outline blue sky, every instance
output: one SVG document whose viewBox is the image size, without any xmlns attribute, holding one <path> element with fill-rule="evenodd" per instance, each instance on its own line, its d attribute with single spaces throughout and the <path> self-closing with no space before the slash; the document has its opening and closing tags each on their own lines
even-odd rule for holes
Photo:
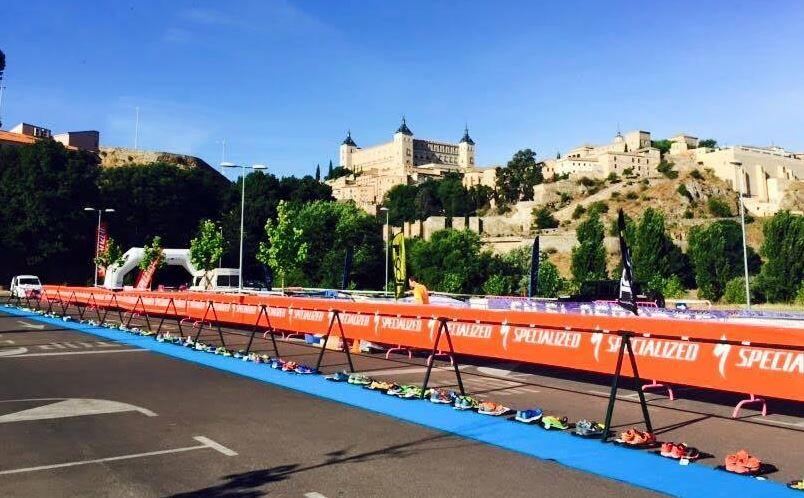
<svg viewBox="0 0 804 498">
<path fill-rule="evenodd" d="M 458 141 L 467 121 L 481 165 L 504 164 L 517 149 L 530 147 L 544 157 L 585 142 L 606 143 L 619 128 L 650 130 L 657 139 L 682 131 L 728 144 L 776 144 L 804 152 L 804 1 L 591 2 L 355 1 L 106 1 L 47 1 L 5 3 L 0 11 L 0 47 L 7 55 L 3 117 L 4 129 L 23 120 L 47 126 L 55 131 L 99 129 L 103 146 L 133 146 L 135 107 L 140 107 L 140 147 L 195 154 L 216 165 L 221 159 L 221 139 L 226 139 L 228 161 L 266 164 L 279 175 L 312 174 L 317 163 L 337 162 L 338 147 L 348 128 L 360 146 L 389 140 L 403 113 L 418 137 Z"/>
</svg>

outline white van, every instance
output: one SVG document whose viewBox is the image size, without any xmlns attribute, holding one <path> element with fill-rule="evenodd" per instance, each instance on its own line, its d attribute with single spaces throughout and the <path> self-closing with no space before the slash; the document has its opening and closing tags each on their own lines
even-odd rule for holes
<svg viewBox="0 0 804 498">
<path fill-rule="evenodd" d="M 40 280 L 37 276 L 31 275 L 19 275 L 12 278 L 10 289 L 11 295 L 15 297 L 24 298 L 33 293 L 40 293 L 42 290 L 42 285 Z"/>
<path fill-rule="evenodd" d="M 218 268 L 211 270 L 205 276 L 204 272 L 200 272 L 194 276 L 192 284 L 190 288 L 191 291 L 207 291 L 228 292 L 237 291 L 239 284 L 239 269 L 235 268 Z"/>
</svg>

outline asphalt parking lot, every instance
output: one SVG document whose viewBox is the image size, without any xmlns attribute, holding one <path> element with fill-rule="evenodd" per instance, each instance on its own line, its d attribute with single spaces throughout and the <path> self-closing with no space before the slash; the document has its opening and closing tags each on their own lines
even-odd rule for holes
<svg viewBox="0 0 804 498">
<path fill-rule="evenodd" d="M 557 496 L 581 496 L 593 488 L 599 496 L 649 496 L 653 493 L 617 482 L 331 402 L 83 334 L 47 326 L 40 329 L 35 321 L 0 314 L 0 340 L 7 341 L 0 346 L 0 375 L 4 379 L 0 404 L 0 484 L 4 496 L 304 496 L 313 498 L 340 496 L 445 496 L 488 495 L 530 496 L 537 492 Z M 300 349 L 309 356 L 307 348 L 284 344 L 288 348 Z"/>
</svg>

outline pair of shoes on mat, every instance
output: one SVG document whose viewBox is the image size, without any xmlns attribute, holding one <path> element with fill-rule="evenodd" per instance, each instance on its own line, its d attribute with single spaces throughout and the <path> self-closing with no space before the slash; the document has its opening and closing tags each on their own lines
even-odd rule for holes
<svg viewBox="0 0 804 498">
<path fill-rule="evenodd" d="M 699 454 L 698 449 L 688 446 L 684 443 L 680 443 L 666 442 L 661 445 L 660 454 L 665 457 L 677 459 L 681 459 L 694 460 L 698 458 Z"/>
<path fill-rule="evenodd" d="M 384 381 L 380 381 L 374 380 L 369 384 L 363 386 L 370 390 L 376 390 L 383 391 L 387 392 L 389 389 L 393 388 L 397 385 L 390 382 Z"/>
<path fill-rule="evenodd" d="M 299 364 L 294 368 L 293 372 L 297 374 L 311 374 L 318 373 L 316 372 L 318 371 L 313 368 L 303 364 Z"/>
<path fill-rule="evenodd" d="M 423 391 L 421 387 L 416 385 L 407 384 L 396 387 L 396 389 L 390 389 L 385 393 L 396 396 L 403 399 L 408 399 L 419 398 L 423 396 Z"/>
<path fill-rule="evenodd" d="M 287 372 L 293 372 L 300 365 L 296 362 L 292 361 L 287 361 L 282 365 L 281 370 Z"/>
<path fill-rule="evenodd" d="M 446 389 L 437 388 L 429 390 L 429 399 L 432 403 L 441 404 L 452 404 L 457 396 L 456 392 Z"/>
<path fill-rule="evenodd" d="M 804 491 L 804 479 L 800 480 L 796 480 L 788 482 L 788 487 L 795 490 Z"/>
<path fill-rule="evenodd" d="M 270 358 L 268 362 L 269 366 L 274 369 L 278 369 L 280 370 L 284 368 L 285 362 L 282 360 L 278 358 Z"/>
<path fill-rule="evenodd" d="M 524 423 L 532 423 L 537 421 L 541 418 L 543 414 L 542 410 L 538 408 L 533 409 L 521 410 L 516 411 L 515 420 Z"/>
<path fill-rule="evenodd" d="M 500 416 L 508 413 L 510 409 L 501 404 L 489 401 L 484 401 L 478 404 L 477 410 L 479 414 L 494 416 Z"/>
<path fill-rule="evenodd" d="M 739 474 L 749 474 L 758 472 L 761 466 L 761 462 L 758 458 L 751 456 L 746 450 L 742 449 L 734 454 L 727 455 L 725 458 L 725 467 L 727 471 Z"/>
<path fill-rule="evenodd" d="M 584 419 L 582 419 L 575 424 L 574 432 L 578 435 L 583 436 L 590 436 L 601 435 L 604 431 L 605 427 L 601 424 L 597 422 Z"/>
<path fill-rule="evenodd" d="M 350 384 L 363 386 L 370 385 L 373 381 L 371 378 L 363 374 L 357 373 L 352 373 L 349 377 L 347 381 Z"/>
<path fill-rule="evenodd" d="M 616 441 L 632 446 L 641 446 L 656 443 L 655 435 L 649 432 L 639 430 L 631 428 L 621 433 Z"/>
<path fill-rule="evenodd" d="M 564 430 L 569 429 L 568 421 L 567 417 L 559 417 L 551 415 L 547 415 L 542 417 L 541 422 L 542 426 L 547 430 L 555 429 Z"/>
<path fill-rule="evenodd" d="M 336 372 L 330 375 L 328 375 L 324 377 L 325 379 L 330 381 L 339 382 L 348 381 L 349 377 L 349 375 L 346 371 L 342 371 L 340 372 Z"/>
<path fill-rule="evenodd" d="M 466 395 L 460 395 L 455 398 L 453 405 L 454 409 L 463 411 L 476 409 L 480 403 L 476 399 L 470 396 Z"/>
</svg>

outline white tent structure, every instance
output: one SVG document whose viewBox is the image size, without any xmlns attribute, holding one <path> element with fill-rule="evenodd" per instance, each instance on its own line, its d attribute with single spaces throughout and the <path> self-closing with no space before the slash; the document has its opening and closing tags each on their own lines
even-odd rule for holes
<svg viewBox="0 0 804 498">
<path fill-rule="evenodd" d="M 144 257 L 144 249 L 140 247 L 133 247 L 126 251 L 123 256 L 123 263 L 120 265 L 113 265 L 107 268 L 104 280 L 103 286 L 108 289 L 122 289 L 125 275 L 137 268 Z M 203 276 L 204 272 L 195 268 L 190 261 L 189 249 L 164 249 L 165 263 L 169 265 L 183 266 L 192 277 Z"/>
</svg>

